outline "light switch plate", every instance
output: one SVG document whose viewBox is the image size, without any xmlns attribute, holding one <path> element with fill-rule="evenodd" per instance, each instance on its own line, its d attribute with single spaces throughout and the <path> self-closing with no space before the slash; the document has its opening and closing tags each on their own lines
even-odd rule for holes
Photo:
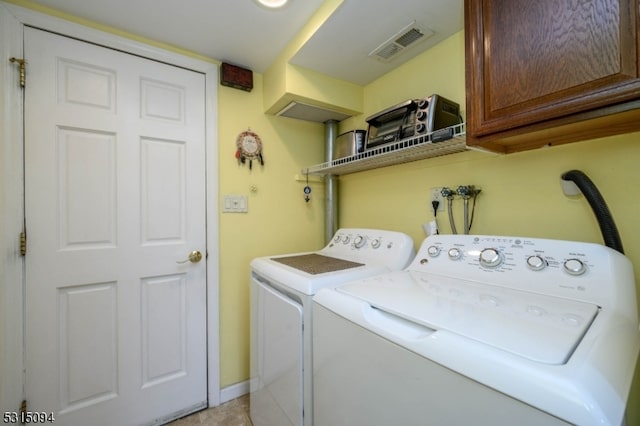
<svg viewBox="0 0 640 426">
<path fill-rule="evenodd" d="M 248 205 L 247 196 L 243 195 L 224 195 L 223 200 L 222 213 L 248 213 Z"/>
</svg>

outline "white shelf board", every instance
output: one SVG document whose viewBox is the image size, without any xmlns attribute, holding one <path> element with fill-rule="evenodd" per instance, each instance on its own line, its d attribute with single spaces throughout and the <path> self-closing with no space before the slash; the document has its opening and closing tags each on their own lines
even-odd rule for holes
<svg viewBox="0 0 640 426">
<path fill-rule="evenodd" d="M 304 174 L 329 174 L 340 175 L 409 162 L 466 151 L 466 130 L 465 123 L 453 126 L 453 138 L 440 142 L 432 142 L 433 133 L 407 138 L 400 141 L 375 148 L 350 156 L 315 165 L 301 171 Z"/>
</svg>

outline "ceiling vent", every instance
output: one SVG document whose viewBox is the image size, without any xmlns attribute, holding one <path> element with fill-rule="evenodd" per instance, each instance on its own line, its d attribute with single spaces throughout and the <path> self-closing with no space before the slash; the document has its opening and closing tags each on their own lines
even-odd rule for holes
<svg viewBox="0 0 640 426">
<path fill-rule="evenodd" d="M 368 56 L 373 57 L 381 61 L 386 62 L 390 61 L 404 50 L 420 41 L 427 39 L 435 33 L 428 29 L 424 30 L 418 27 L 414 20 L 412 23 L 398 32 L 371 52 Z"/>
<path fill-rule="evenodd" d="M 323 123 L 330 120 L 341 121 L 347 118 L 351 117 L 351 115 L 303 103 L 295 101 L 292 101 L 275 115 L 291 118 L 300 119 L 302 120 Z"/>
</svg>

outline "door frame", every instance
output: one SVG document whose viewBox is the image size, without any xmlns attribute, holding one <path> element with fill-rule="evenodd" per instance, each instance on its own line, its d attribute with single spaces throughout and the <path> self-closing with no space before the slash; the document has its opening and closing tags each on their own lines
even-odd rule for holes
<svg viewBox="0 0 640 426">
<path fill-rule="evenodd" d="M 19 87 L 17 66 L 8 62 L 10 57 L 23 58 L 23 30 L 26 25 L 53 32 L 146 58 L 192 70 L 205 75 L 206 223 L 207 255 L 207 361 L 208 403 L 211 408 L 220 404 L 219 289 L 218 151 L 218 103 L 217 99 L 218 83 L 218 64 L 194 58 L 61 19 L 0 1 L 0 131 L 0 378 L 0 408 L 3 412 L 19 410 L 21 401 L 25 398 L 24 379 L 24 263 L 19 251 L 19 233 L 23 231 L 24 215 L 24 182 L 23 157 L 24 139 L 23 126 L 24 112 L 22 91 Z M 27 85 L 29 71 L 27 63 Z"/>
</svg>

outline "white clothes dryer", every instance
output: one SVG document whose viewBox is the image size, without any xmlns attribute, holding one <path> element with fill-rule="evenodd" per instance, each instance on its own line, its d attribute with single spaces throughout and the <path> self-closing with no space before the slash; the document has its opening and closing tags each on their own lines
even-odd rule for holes
<svg viewBox="0 0 640 426">
<path fill-rule="evenodd" d="M 487 425 L 621 425 L 640 346 L 633 266 L 625 256 L 607 247 L 595 244 L 527 238 L 462 235 L 437 235 L 426 238 L 412 263 L 407 269 L 320 290 L 314 298 L 314 410 L 316 426 L 351 425 Z"/>
<path fill-rule="evenodd" d="M 404 269 L 411 261 L 415 253 L 412 239 L 408 235 L 398 232 L 370 229 L 351 228 L 338 230 L 330 243 L 320 251 L 256 258 L 251 263 L 251 283 L 250 414 L 254 426 L 309 426 L 313 424 L 312 325 L 312 297 L 321 288 L 333 287 L 342 283 Z"/>
</svg>

